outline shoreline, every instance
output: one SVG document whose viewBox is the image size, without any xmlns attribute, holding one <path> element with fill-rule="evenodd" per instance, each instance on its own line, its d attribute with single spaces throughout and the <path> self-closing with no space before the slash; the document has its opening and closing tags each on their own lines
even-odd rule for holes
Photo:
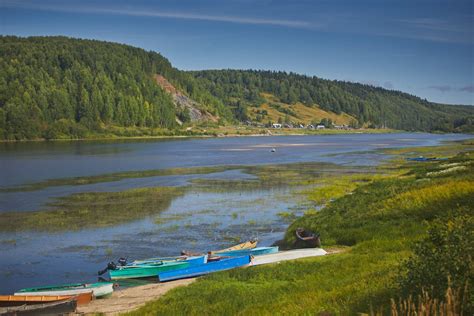
<svg viewBox="0 0 474 316">
<path fill-rule="evenodd" d="M 164 135 L 148 136 L 150 135 L 136 136 L 89 137 L 83 138 L 70 138 L 46 139 L 42 138 L 36 139 L 12 140 L 0 140 L 0 144 L 29 143 L 34 143 L 49 142 L 53 143 L 58 142 L 73 142 L 102 141 L 143 140 L 166 139 L 180 139 L 203 138 L 222 138 L 245 137 L 261 137 L 284 136 L 314 136 L 337 135 L 364 134 L 386 134 L 409 133 L 445 134 L 456 134 L 454 133 L 434 133 L 419 131 L 412 132 L 403 130 L 383 129 L 369 129 L 347 130 L 330 130 L 318 131 L 307 133 L 301 133 L 287 132 L 283 129 L 277 130 L 284 133 L 271 133 L 271 129 L 267 129 L 268 133 L 248 133 L 250 134 L 234 133 L 226 134 L 217 132 L 199 135 Z"/>
<path fill-rule="evenodd" d="M 95 299 L 86 305 L 78 307 L 75 314 L 84 315 L 96 314 L 107 315 L 117 315 L 135 310 L 143 306 L 148 302 L 159 298 L 171 290 L 178 287 L 186 286 L 194 282 L 197 278 L 191 278 L 189 279 L 185 279 L 163 283 L 154 283 L 121 289 L 114 291 L 111 296 L 107 298 Z"/>
</svg>

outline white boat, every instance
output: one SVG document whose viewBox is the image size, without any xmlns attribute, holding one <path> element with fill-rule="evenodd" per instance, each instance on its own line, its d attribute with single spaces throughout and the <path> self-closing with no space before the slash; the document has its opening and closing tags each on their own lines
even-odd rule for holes
<svg viewBox="0 0 474 316">
<path fill-rule="evenodd" d="M 259 256 L 255 256 L 249 266 L 254 266 L 266 264 L 276 263 L 284 261 L 293 260 L 303 258 L 321 256 L 328 254 L 324 249 L 318 248 L 307 248 L 305 249 L 298 249 L 286 251 L 282 251 L 277 253 Z"/>
</svg>

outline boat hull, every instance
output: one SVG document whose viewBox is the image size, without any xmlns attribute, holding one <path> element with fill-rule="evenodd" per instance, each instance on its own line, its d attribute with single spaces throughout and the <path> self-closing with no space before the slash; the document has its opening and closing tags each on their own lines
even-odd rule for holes
<svg viewBox="0 0 474 316">
<path fill-rule="evenodd" d="M 190 264 L 186 262 L 165 262 L 160 265 L 144 265 L 128 266 L 120 267 L 115 270 L 109 270 L 109 275 L 112 280 L 124 279 L 135 278 L 140 278 L 155 277 L 161 272 L 184 268 L 189 266 Z"/>
<path fill-rule="evenodd" d="M 157 258 L 153 258 L 141 260 L 136 260 L 132 262 L 128 265 L 126 266 L 147 265 L 152 265 L 156 263 L 167 262 L 185 262 L 189 264 L 190 265 L 196 265 L 205 264 L 207 261 L 207 255 L 201 255 L 203 256 L 183 257 L 184 256 L 178 257 L 171 257 Z"/>
<path fill-rule="evenodd" d="M 307 248 L 305 249 L 298 249 L 286 251 L 279 252 L 277 253 L 259 256 L 253 258 L 250 266 L 254 266 L 275 263 L 285 261 L 311 257 L 322 256 L 326 255 L 328 253 L 324 249 L 318 248 Z"/>
<path fill-rule="evenodd" d="M 4 307 L 0 308 L 0 315 L 32 315 L 36 316 L 55 315 L 60 315 L 72 313 L 76 311 L 77 306 L 77 302 L 73 299 L 63 301 L 32 305 L 26 305 L 10 307 Z"/>
<path fill-rule="evenodd" d="M 158 274 L 158 280 L 161 282 L 174 280 L 187 278 L 200 276 L 216 272 L 232 269 L 234 268 L 246 266 L 250 264 L 250 256 L 244 256 L 240 257 L 234 257 L 225 259 L 221 259 L 220 261 L 211 262 L 201 265 L 193 266 L 182 269 L 164 272 Z"/>
<path fill-rule="evenodd" d="M 26 305 L 41 304 L 66 300 L 70 299 L 74 299 L 77 301 L 77 305 L 83 305 L 89 303 L 93 297 L 92 290 L 87 293 L 83 293 L 78 295 L 49 295 L 45 296 L 29 295 L 0 295 L 0 307 L 15 306 Z"/>
<path fill-rule="evenodd" d="M 253 256 L 257 256 L 275 253 L 277 253 L 279 249 L 280 248 L 276 246 L 274 247 L 260 247 L 252 249 L 232 250 L 234 251 L 219 252 L 218 255 L 221 256 L 230 256 L 234 257 L 239 256 L 245 256 L 249 255 Z"/>
<path fill-rule="evenodd" d="M 55 286 L 51 286 L 32 288 L 23 289 L 13 294 L 16 295 L 41 296 L 53 295 L 77 295 L 92 292 L 94 297 L 99 298 L 107 296 L 113 294 L 113 283 L 109 282 L 97 282 L 99 283 L 85 284 L 71 284 Z"/>
<path fill-rule="evenodd" d="M 257 246 L 257 242 L 256 240 L 254 241 L 250 241 L 239 244 L 231 247 L 216 251 L 213 251 L 210 253 L 215 254 L 219 254 L 223 252 L 233 251 L 235 250 L 252 249 L 256 247 Z"/>
</svg>

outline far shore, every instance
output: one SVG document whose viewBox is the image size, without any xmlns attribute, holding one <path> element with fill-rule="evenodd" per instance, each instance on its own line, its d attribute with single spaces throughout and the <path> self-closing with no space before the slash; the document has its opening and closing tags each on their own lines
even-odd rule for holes
<svg viewBox="0 0 474 316">
<path fill-rule="evenodd" d="M 159 139 L 176 139 L 199 138 L 219 138 L 242 137 L 290 136 L 302 136 L 352 134 L 377 134 L 400 133 L 408 132 L 413 133 L 421 133 L 419 130 L 418 132 L 389 129 L 362 129 L 340 130 L 333 129 L 317 130 L 304 130 L 304 132 L 295 132 L 295 129 L 265 129 L 265 133 L 256 133 L 255 130 L 240 130 L 234 127 L 234 131 L 230 132 L 219 129 L 209 131 L 205 131 L 208 133 L 183 134 L 175 135 L 150 135 L 128 136 L 119 136 L 111 134 L 101 135 L 93 135 L 82 138 L 68 138 L 46 139 L 42 138 L 19 140 L 0 140 L 0 143 L 15 143 L 38 142 L 59 142 L 82 141 L 136 140 Z"/>
</svg>

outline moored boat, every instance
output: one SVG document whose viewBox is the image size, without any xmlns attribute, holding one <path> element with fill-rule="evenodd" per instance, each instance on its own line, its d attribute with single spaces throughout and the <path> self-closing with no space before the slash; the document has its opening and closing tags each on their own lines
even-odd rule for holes
<svg viewBox="0 0 474 316">
<path fill-rule="evenodd" d="M 265 255 L 258 256 L 253 258 L 250 266 L 253 266 L 267 264 L 276 263 L 284 261 L 292 260 L 311 257 L 322 256 L 326 255 L 328 253 L 324 249 L 320 248 L 308 248 L 304 249 L 297 249 L 285 251 L 281 251 L 277 253 Z"/>
<path fill-rule="evenodd" d="M 113 294 L 113 282 L 98 282 L 89 284 L 85 283 L 79 283 L 60 285 L 29 288 L 23 289 L 13 294 L 16 295 L 40 296 L 47 295 L 77 295 L 90 292 L 92 291 L 94 297 L 99 298 Z"/>
<path fill-rule="evenodd" d="M 0 307 L 26 305 L 41 304 L 60 301 L 71 299 L 75 299 L 78 305 L 83 305 L 88 303 L 92 300 L 93 296 L 92 291 L 75 295 L 0 295 Z"/>
<path fill-rule="evenodd" d="M 194 277 L 195 277 L 212 273 L 249 265 L 252 257 L 248 256 L 237 257 L 223 258 L 218 261 L 211 262 L 201 265 L 192 266 L 181 269 L 174 270 L 163 272 L 158 274 L 158 280 L 161 282 Z"/>
<path fill-rule="evenodd" d="M 180 261 L 172 262 L 163 261 L 159 263 L 148 265 L 119 266 L 109 271 L 110 278 L 114 280 L 121 279 L 134 278 L 138 278 L 155 277 L 161 272 L 183 268 L 190 266 L 188 262 L 184 261 Z"/>
<path fill-rule="evenodd" d="M 128 264 L 126 265 L 128 266 L 141 265 L 147 265 L 160 264 L 163 262 L 185 262 L 191 265 L 196 265 L 203 264 L 207 262 L 207 255 L 203 255 L 199 256 L 188 256 L 168 257 L 164 257 L 152 258 L 140 260 L 136 260 Z"/>
<path fill-rule="evenodd" d="M 268 254 L 277 253 L 279 249 L 278 245 L 273 247 L 259 247 L 251 249 L 245 249 L 235 250 L 220 252 L 217 254 L 220 256 L 230 256 L 234 257 L 239 256 L 245 256 L 247 255 L 256 256 Z"/>
<path fill-rule="evenodd" d="M 245 242 L 231 247 L 220 250 L 215 251 L 211 251 L 211 254 L 219 254 L 223 252 L 233 251 L 237 250 L 250 249 L 256 248 L 258 241 L 256 240 L 251 240 L 246 242 Z"/>
<path fill-rule="evenodd" d="M 298 248 L 311 248 L 320 247 L 321 245 L 320 235 L 312 232 L 303 228 L 297 228 L 295 231 L 296 239 L 295 246 Z"/>
<path fill-rule="evenodd" d="M 74 299 L 67 299 L 67 300 L 31 305 L 25 305 L 9 307 L 0 307 L 0 315 L 32 315 L 36 316 L 49 315 L 60 315 L 72 313 L 76 311 L 77 305 L 77 301 Z"/>
</svg>

